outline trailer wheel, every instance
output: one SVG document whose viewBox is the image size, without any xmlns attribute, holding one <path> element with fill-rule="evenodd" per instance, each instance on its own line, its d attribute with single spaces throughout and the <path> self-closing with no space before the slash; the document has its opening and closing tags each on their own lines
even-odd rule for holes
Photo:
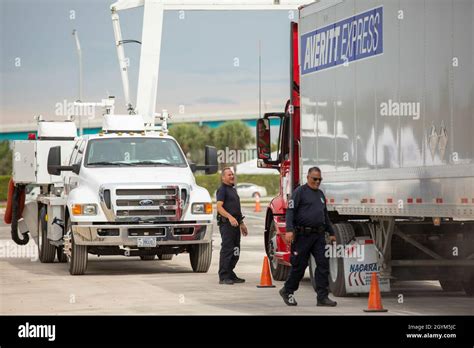
<svg viewBox="0 0 474 348">
<path fill-rule="evenodd" d="M 58 246 L 60 247 L 56 247 L 57 257 L 59 263 L 66 263 L 67 261 L 67 257 L 65 253 L 64 252 L 64 247 L 62 246 Z"/>
<path fill-rule="evenodd" d="M 159 260 L 172 260 L 172 259 L 174 255 L 172 254 L 160 254 L 162 255 L 158 255 Z"/>
<path fill-rule="evenodd" d="M 46 207 L 42 206 L 39 213 L 38 222 L 38 248 L 39 258 L 42 263 L 53 263 L 55 259 L 56 255 L 56 247 L 53 245 L 51 245 L 47 237 L 47 214 Z"/>
<path fill-rule="evenodd" d="M 460 281 L 443 280 L 439 280 L 439 282 L 444 292 L 451 292 L 462 291 L 463 289 L 463 283 Z"/>
<path fill-rule="evenodd" d="M 466 295 L 471 297 L 474 296 L 474 275 L 471 275 L 468 279 L 462 282 L 463 287 L 466 294 Z"/>
<path fill-rule="evenodd" d="M 69 250 L 67 252 L 67 261 L 69 265 L 69 271 L 71 275 L 83 275 L 87 269 L 88 255 L 87 245 L 79 245 L 75 244 L 74 237 L 72 230 L 72 223 L 68 217 L 66 220 L 66 235 L 70 237 L 70 242 L 66 244 L 66 249 L 68 246 Z"/>
<path fill-rule="evenodd" d="M 332 294 L 337 297 L 343 297 L 347 295 L 345 284 L 344 271 L 344 259 L 335 257 L 329 260 L 330 267 L 329 284 L 329 288 Z M 334 225 L 335 235 L 337 244 L 341 244 L 344 245 L 349 243 L 355 236 L 353 227 L 348 223 L 338 223 Z"/>
<path fill-rule="evenodd" d="M 277 234 L 277 229 L 274 221 L 272 221 L 270 226 L 268 239 L 266 247 L 267 255 L 270 262 L 270 267 L 273 279 L 279 281 L 286 281 L 289 275 L 290 267 L 279 263 L 277 258 L 275 258 L 275 253 L 277 249 L 277 240 L 276 242 Z"/>
<path fill-rule="evenodd" d="M 141 255 L 140 258 L 143 261 L 151 261 L 155 259 L 156 255 Z"/>
<path fill-rule="evenodd" d="M 206 273 L 209 269 L 211 264 L 212 256 L 212 246 L 211 242 L 206 244 L 200 244 L 192 245 L 189 251 L 191 265 L 194 272 L 199 273 Z"/>
</svg>

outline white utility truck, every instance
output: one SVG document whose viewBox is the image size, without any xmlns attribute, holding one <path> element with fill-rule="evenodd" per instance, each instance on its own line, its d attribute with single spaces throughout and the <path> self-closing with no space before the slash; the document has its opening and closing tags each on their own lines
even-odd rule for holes
<svg viewBox="0 0 474 348">
<path fill-rule="evenodd" d="M 87 266 L 88 254 L 138 256 L 143 260 L 152 260 L 157 256 L 162 260 L 170 260 L 174 254 L 189 252 L 193 272 L 207 272 L 211 262 L 212 250 L 212 208 L 210 195 L 207 190 L 197 185 L 193 173 L 196 169 L 204 169 L 208 173 L 215 173 L 217 169 L 217 159 L 215 147 L 206 147 L 206 167 L 199 167 L 188 161 L 176 140 L 166 133 L 166 113 L 163 118 L 162 126 L 157 129 L 147 129 L 141 116 L 135 115 L 114 115 L 110 113 L 113 104 L 108 101 L 104 115 L 103 130 L 99 134 L 77 137 L 74 122 L 38 122 L 38 139 L 14 142 L 14 168 L 13 179 L 15 183 L 13 217 L 15 229 L 20 216 L 18 207 L 19 191 L 27 184 L 37 185 L 42 190 L 35 201 L 26 202 L 19 226 L 21 234 L 28 231 L 34 235 L 38 234 L 39 259 L 45 263 L 54 262 L 56 255 L 60 262 L 68 262 L 71 275 L 84 274 Z"/>
</svg>

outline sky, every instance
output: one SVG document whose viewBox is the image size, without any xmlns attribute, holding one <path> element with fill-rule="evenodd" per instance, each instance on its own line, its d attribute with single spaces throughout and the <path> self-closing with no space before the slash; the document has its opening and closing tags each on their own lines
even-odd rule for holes
<svg viewBox="0 0 474 348">
<path fill-rule="evenodd" d="M 180 105 L 184 105 L 185 113 L 219 113 L 254 110 L 258 117 L 258 44 L 260 39 L 262 47 L 262 102 L 264 111 L 282 111 L 289 94 L 289 34 L 291 12 L 281 11 L 186 11 L 182 19 L 178 11 L 165 12 L 157 103 L 157 110 L 167 109 L 172 113 L 178 113 Z M 0 75 L 0 124 L 32 123 L 35 115 L 41 114 L 46 119 L 57 119 L 55 114 L 58 103 L 71 102 L 78 99 L 78 59 L 72 34 L 73 28 L 78 31 L 83 53 L 84 77 L 84 101 L 97 101 L 110 95 L 116 96 L 116 113 L 125 112 L 121 80 L 115 47 L 109 7 L 113 1 L 105 0 L 0 0 Z M 141 40 L 142 8 L 119 12 L 123 38 Z M 136 44 L 126 44 L 125 49 L 130 61 L 130 82 L 132 101 L 136 102 L 136 92 L 140 46 Z"/>
</svg>

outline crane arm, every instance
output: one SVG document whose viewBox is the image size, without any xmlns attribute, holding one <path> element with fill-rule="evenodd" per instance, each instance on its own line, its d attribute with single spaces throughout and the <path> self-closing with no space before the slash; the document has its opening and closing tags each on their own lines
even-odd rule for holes
<svg viewBox="0 0 474 348">
<path fill-rule="evenodd" d="M 119 0 L 111 5 L 114 28 L 124 90 L 128 104 L 130 103 L 128 95 L 128 74 L 124 66 L 124 56 L 122 44 L 116 38 L 121 36 L 117 12 L 138 7 L 144 6 L 141 53 L 137 93 L 136 113 L 141 115 L 147 125 L 153 125 L 154 121 L 157 95 L 163 24 L 163 11 L 168 10 L 294 10 L 303 5 L 315 1 L 313 0 L 191 0 Z"/>
</svg>

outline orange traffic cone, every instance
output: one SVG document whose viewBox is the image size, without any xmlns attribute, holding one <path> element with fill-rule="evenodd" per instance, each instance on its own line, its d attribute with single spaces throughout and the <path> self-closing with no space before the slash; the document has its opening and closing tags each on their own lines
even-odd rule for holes
<svg viewBox="0 0 474 348">
<path fill-rule="evenodd" d="M 266 256 L 265 255 L 263 262 L 261 277 L 260 285 L 257 285 L 258 288 L 263 288 L 274 287 L 276 286 L 272 284 L 272 280 L 270 272 L 269 265 L 268 257 Z"/>
<path fill-rule="evenodd" d="M 261 195 L 257 194 L 255 196 L 255 205 L 254 212 L 261 212 L 260 200 L 260 196 Z"/>
<path fill-rule="evenodd" d="M 388 310 L 383 308 L 382 306 L 381 297 L 377 276 L 375 272 L 373 272 L 372 275 L 371 280 L 371 284 L 368 301 L 368 309 L 364 309 L 364 312 L 387 312 Z"/>
</svg>

